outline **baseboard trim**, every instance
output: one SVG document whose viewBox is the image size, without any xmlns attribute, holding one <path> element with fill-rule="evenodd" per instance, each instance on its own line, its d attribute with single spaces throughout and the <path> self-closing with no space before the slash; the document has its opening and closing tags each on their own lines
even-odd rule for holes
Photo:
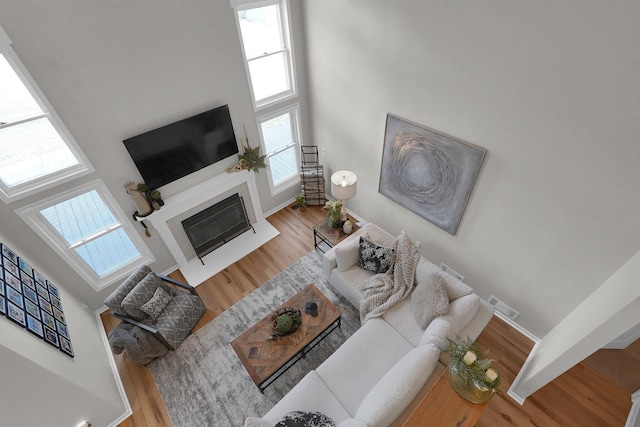
<svg viewBox="0 0 640 427">
<path fill-rule="evenodd" d="M 632 394 L 631 399 L 633 403 L 628 417 L 624 427 L 638 427 L 638 418 L 640 414 L 640 390 L 639 390 Z"/>
<path fill-rule="evenodd" d="M 535 343 L 540 342 L 540 339 L 513 320 L 497 310 L 493 313 L 502 320 L 509 324 L 513 328 L 524 335 L 528 338 Z"/>
<path fill-rule="evenodd" d="M 104 329 L 100 315 L 109 308 L 105 306 L 103 306 L 94 312 L 100 333 L 105 349 L 116 383 L 120 395 L 125 408 L 125 412 L 106 427 L 116 427 L 126 419 L 131 416 L 133 412 L 116 365 L 115 360 L 108 341 L 107 335 Z"/>
</svg>

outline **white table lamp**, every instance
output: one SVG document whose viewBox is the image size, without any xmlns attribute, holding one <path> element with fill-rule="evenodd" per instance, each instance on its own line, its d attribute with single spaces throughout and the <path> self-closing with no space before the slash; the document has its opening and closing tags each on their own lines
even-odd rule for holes
<svg viewBox="0 0 640 427">
<path fill-rule="evenodd" d="M 331 193 L 335 199 L 342 201 L 341 220 L 344 221 L 347 219 L 346 210 L 346 200 L 353 198 L 356 193 L 356 189 L 357 177 L 353 171 L 341 170 L 332 174 L 331 179 Z"/>
</svg>

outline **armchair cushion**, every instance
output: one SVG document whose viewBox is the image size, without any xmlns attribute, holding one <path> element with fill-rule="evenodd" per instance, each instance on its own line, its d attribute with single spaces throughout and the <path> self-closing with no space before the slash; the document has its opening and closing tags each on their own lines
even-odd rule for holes
<svg viewBox="0 0 640 427">
<path fill-rule="evenodd" d="M 198 296 L 181 292 L 173 297 L 170 303 L 166 306 L 157 320 L 152 324 L 172 348 L 177 348 L 185 339 L 205 311 L 205 307 L 202 301 Z"/>
<path fill-rule="evenodd" d="M 128 315 L 134 319 L 140 321 L 145 321 L 150 319 L 150 316 L 141 309 L 141 306 L 149 301 L 154 296 L 156 289 L 161 288 L 168 294 L 172 294 L 171 290 L 155 273 L 150 272 L 132 289 L 122 302 L 122 306 Z"/>
<path fill-rule="evenodd" d="M 123 316 L 127 316 L 128 314 L 122 306 L 122 303 L 125 298 L 130 292 L 147 274 L 151 273 L 151 269 L 146 265 L 142 265 L 137 269 L 112 293 L 104 300 L 105 305 L 110 309 L 112 313 Z"/>
</svg>

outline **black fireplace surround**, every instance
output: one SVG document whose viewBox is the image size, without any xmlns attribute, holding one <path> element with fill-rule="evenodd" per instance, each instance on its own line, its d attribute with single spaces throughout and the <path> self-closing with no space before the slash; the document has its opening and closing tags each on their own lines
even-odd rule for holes
<svg viewBox="0 0 640 427">
<path fill-rule="evenodd" d="M 203 263 L 202 258 L 211 252 L 243 233 L 253 228 L 249 221 L 243 199 L 237 193 L 182 221 L 182 225 L 198 257 Z"/>
</svg>

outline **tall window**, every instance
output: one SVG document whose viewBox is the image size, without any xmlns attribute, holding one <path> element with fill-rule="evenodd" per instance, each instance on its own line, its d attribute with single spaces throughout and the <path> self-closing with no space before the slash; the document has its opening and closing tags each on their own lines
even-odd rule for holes
<svg viewBox="0 0 640 427">
<path fill-rule="evenodd" d="M 152 256 L 114 200 L 102 181 L 98 180 L 70 191 L 36 203 L 16 211 L 24 220 L 86 280 L 98 291 L 138 266 L 153 261 Z"/>
<path fill-rule="evenodd" d="M 295 84 L 293 52 L 289 28 L 288 7 L 286 0 L 270 0 L 258 2 L 249 2 L 241 0 L 230 0 L 236 12 L 236 18 L 242 44 L 246 70 L 249 78 L 254 108 L 258 109 L 289 98 L 296 96 L 296 88 Z"/>
<path fill-rule="evenodd" d="M 0 27 L 0 197 L 6 203 L 18 199 L 93 171 L 88 161 L 83 155 L 74 140 L 22 64 L 10 45 L 10 40 Z"/>
<path fill-rule="evenodd" d="M 262 150 L 266 155 L 269 168 L 267 170 L 271 192 L 274 195 L 299 182 L 298 167 L 298 155 L 300 147 L 299 104 L 292 106 L 258 118 L 258 124 Z"/>
</svg>

